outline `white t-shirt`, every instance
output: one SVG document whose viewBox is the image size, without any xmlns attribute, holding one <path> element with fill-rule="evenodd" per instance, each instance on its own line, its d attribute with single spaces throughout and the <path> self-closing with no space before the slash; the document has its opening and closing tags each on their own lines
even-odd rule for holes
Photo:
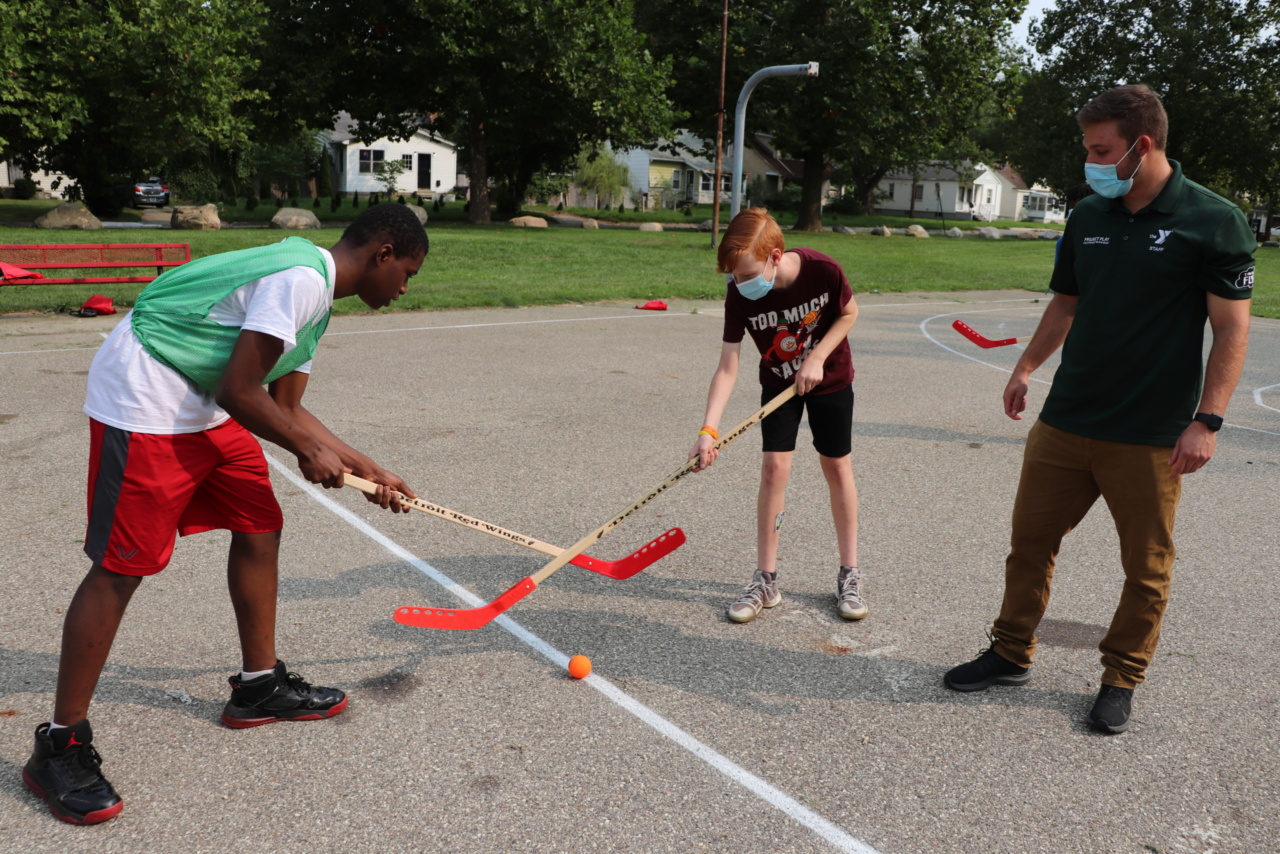
<svg viewBox="0 0 1280 854">
<path fill-rule="evenodd" d="M 130 313 L 115 328 L 96 355 L 90 367 L 84 412 L 97 421 L 131 432 L 155 434 L 199 433 L 225 422 L 230 416 L 214 402 L 214 397 L 150 355 L 133 333 Z M 331 308 L 336 269 L 330 252 L 320 248 L 327 268 L 328 287 L 317 271 L 308 267 L 294 267 L 254 281 L 233 291 L 213 307 L 208 317 L 221 325 L 266 333 L 284 342 L 286 354 L 296 346 L 296 332 Z M 299 372 L 310 373 L 310 360 L 298 368 Z"/>
</svg>

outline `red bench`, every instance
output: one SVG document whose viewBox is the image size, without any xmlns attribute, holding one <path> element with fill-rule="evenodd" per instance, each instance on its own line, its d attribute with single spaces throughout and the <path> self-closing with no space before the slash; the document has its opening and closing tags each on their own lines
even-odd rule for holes
<svg viewBox="0 0 1280 854">
<path fill-rule="evenodd" d="M 155 275 L 79 276 L 32 278 L 0 276 L 0 285 L 135 283 L 151 282 L 168 267 L 179 266 L 192 260 L 189 244 L 167 243 L 140 243 L 136 244 L 28 244 L 0 245 L 0 261 L 29 271 L 58 270 L 121 270 L 130 268 L 155 267 Z"/>
</svg>

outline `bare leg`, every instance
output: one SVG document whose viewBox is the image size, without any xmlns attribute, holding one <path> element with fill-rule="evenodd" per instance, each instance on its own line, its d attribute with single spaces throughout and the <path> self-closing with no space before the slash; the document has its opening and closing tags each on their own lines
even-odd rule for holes
<svg viewBox="0 0 1280 854">
<path fill-rule="evenodd" d="M 78 588 L 68 609 L 64 624 L 53 720 L 60 725 L 71 726 L 87 718 L 89 706 L 121 621 L 132 596 L 141 582 L 141 577 L 121 575 L 94 564 Z"/>
<path fill-rule="evenodd" d="M 835 458 L 820 456 L 821 467 L 829 488 L 831 507 L 836 530 L 841 565 L 857 567 L 858 558 L 858 502 L 856 486 L 851 464 L 851 455 Z"/>
<path fill-rule="evenodd" d="M 779 540 L 778 518 L 785 510 L 785 492 L 792 468 L 793 452 L 764 452 L 763 457 L 757 509 L 758 549 L 758 570 L 770 573 L 775 572 Z"/>
<path fill-rule="evenodd" d="M 275 636 L 278 583 L 278 559 L 280 531 L 254 534 L 233 532 L 227 572 L 229 591 L 236 616 L 244 669 L 251 672 L 272 669 L 276 663 Z"/>
</svg>

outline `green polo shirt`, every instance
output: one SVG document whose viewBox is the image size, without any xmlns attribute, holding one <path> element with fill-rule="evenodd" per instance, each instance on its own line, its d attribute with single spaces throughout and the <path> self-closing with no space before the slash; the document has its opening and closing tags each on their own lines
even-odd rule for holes
<svg viewBox="0 0 1280 854">
<path fill-rule="evenodd" d="M 1174 172 L 1158 197 L 1147 208 L 1131 214 L 1120 201 L 1091 195 L 1075 207 L 1068 221 L 1050 286 L 1056 293 L 1079 297 L 1076 314 L 1062 349 L 1062 359 L 1039 418 L 1057 429 L 1100 440 L 1172 447 L 1195 414 L 1202 388 L 1204 335 L 1208 293 L 1228 299 L 1249 299 L 1252 294 L 1256 240 L 1238 206 L 1184 177 L 1179 163 L 1170 160 Z"/>
</svg>

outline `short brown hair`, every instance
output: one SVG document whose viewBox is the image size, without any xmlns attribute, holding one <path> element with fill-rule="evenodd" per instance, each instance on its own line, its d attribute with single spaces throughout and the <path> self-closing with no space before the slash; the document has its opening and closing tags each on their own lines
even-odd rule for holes
<svg viewBox="0 0 1280 854">
<path fill-rule="evenodd" d="M 1157 150 L 1165 150 L 1167 144 L 1168 118 L 1159 96 L 1146 85 L 1134 84 L 1112 88 L 1100 94 L 1086 104 L 1077 114 L 1077 121 L 1081 129 L 1107 121 L 1116 121 L 1119 135 L 1131 145 L 1143 134 L 1151 137 Z"/>
<path fill-rule="evenodd" d="M 717 272 L 730 273 L 744 255 L 764 261 L 774 249 L 785 250 L 784 239 L 780 228 L 765 208 L 748 208 L 739 212 L 730 223 L 717 251 Z"/>
</svg>

